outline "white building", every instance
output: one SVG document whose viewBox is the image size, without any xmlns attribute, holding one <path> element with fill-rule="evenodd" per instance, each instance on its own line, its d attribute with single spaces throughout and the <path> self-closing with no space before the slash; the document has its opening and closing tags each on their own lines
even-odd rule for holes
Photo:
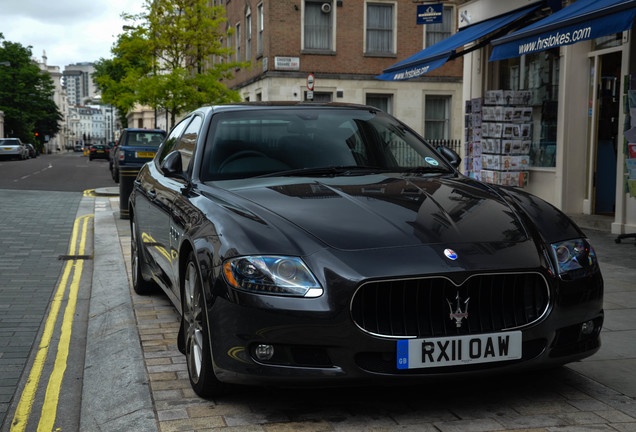
<svg viewBox="0 0 636 432">
<path fill-rule="evenodd" d="M 53 99 L 63 118 L 59 121 L 59 131 L 57 135 L 50 137 L 44 137 L 44 152 L 49 153 L 62 150 L 66 148 L 68 144 L 68 131 L 66 117 L 68 109 L 67 95 L 62 83 L 62 74 L 59 66 L 48 66 L 46 52 L 43 52 L 42 61 L 36 61 L 42 72 L 47 72 L 50 76 L 54 85 L 54 92 Z"/>
</svg>

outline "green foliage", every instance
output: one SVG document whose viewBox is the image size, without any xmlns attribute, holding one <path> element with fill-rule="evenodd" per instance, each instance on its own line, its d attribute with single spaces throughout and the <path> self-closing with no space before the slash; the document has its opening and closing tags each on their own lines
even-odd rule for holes
<svg viewBox="0 0 636 432">
<path fill-rule="evenodd" d="M 93 77 L 102 91 L 102 101 L 115 105 L 121 112 L 128 113 L 136 103 L 164 110 L 170 113 L 172 126 L 178 115 L 202 105 L 228 102 L 240 100 L 239 93 L 228 89 L 220 80 L 231 79 L 233 70 L 249 64 L 228 61 L 232 51 L 224 48 L 222 42 L 229 35 L 225 30 L 225 10 L 220 6 L 210 6 L 208 0 L 146 0 L 145 12 L 137 15 L 124 15 L 125 19 L 133 25 L 126 26 L 126 33 L 122 34 L 111 51 L 115 57 L 111 60 L 100 60 L 96 67 L 97 71 Z M 223 61 L 211 63 L 212 58 Z"/>
<path fill-rule="evenodd" d="M 0 39 L 2 43 L 0 47 L 0 110 L 4 112 L 5 118 L 5 135 L 19 138 L 25 142 L 33 143 L 36 147 L 40 147 L 45 136 L 53 136 L 59 132 L 59 122 L 63 117 L 53 100 L 54 90 L 54 84 L 49 74 L 40 70 L 39 66 L 31 60 L 32 56 L 31 47 L 25 47 L 18 43 L 6 41 L 0 32 Z M 35 135 L 36 131 L 38 135 L 36 139 Z"/>
</svg>

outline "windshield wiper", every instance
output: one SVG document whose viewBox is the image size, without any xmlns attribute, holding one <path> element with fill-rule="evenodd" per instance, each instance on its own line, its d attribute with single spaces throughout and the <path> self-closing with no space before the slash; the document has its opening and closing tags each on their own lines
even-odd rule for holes
<svg viewBox="0 0 636 432">
<path fill-rule="evenodd" d="M 353 165 L 351 166 L 337 166 L 315 167 L 302 168 L 283 171 L 274 172 L 257 176 L 255 177 L 297 176 L 336 176 L 361 175 L 388 171 L 387 169 L 378 167 Z"/>
</svg>

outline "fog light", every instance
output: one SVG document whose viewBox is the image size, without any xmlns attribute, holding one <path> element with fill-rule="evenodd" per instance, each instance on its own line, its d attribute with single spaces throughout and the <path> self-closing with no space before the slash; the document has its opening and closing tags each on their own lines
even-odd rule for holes
<svg viewBox="0 0 636 432">
<path fill-rule="evenodd" d="M 590 321 L 584 322 L 581 326 L 581 333 L 584 335 L 588 335 L 592 334 L 595 328 L 594 321 L 592 320 L 588 320 Z"/>
<path fill-rule="evenodd" d="M 255 351 L 255 356 L 256 356 L 258 360 L 265 361 L 269 360 L 273 357 L 274 353 L 274 348 L 272 345 L 264 344 L 260 344 L 256 346 Z"/>
</svg>

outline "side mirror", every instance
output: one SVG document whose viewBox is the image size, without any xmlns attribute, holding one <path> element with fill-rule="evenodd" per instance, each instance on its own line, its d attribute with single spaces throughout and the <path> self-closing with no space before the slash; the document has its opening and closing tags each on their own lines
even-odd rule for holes
<svg viewBox="0 0 636 432">
<path fill-rule="evenodd" d="M 461 157 L 453 150 L 449 148 L 444 146 L 441 146 L 437 148 L 437 149 L 440 153 L 453 167 L 457 169 L 459 166 L 461 162 Z"/>
<path fill-rule="evenodd" d="M 182 166 L 182 162 L 181 153 L 177 151 L 173 151 L 165 157 L 160 166 L 161 169 L 165 176 L 171 178 L 176 178 L 180 179 L 185 180 L 186 178 L 183 172 Z"/>
</svg>

